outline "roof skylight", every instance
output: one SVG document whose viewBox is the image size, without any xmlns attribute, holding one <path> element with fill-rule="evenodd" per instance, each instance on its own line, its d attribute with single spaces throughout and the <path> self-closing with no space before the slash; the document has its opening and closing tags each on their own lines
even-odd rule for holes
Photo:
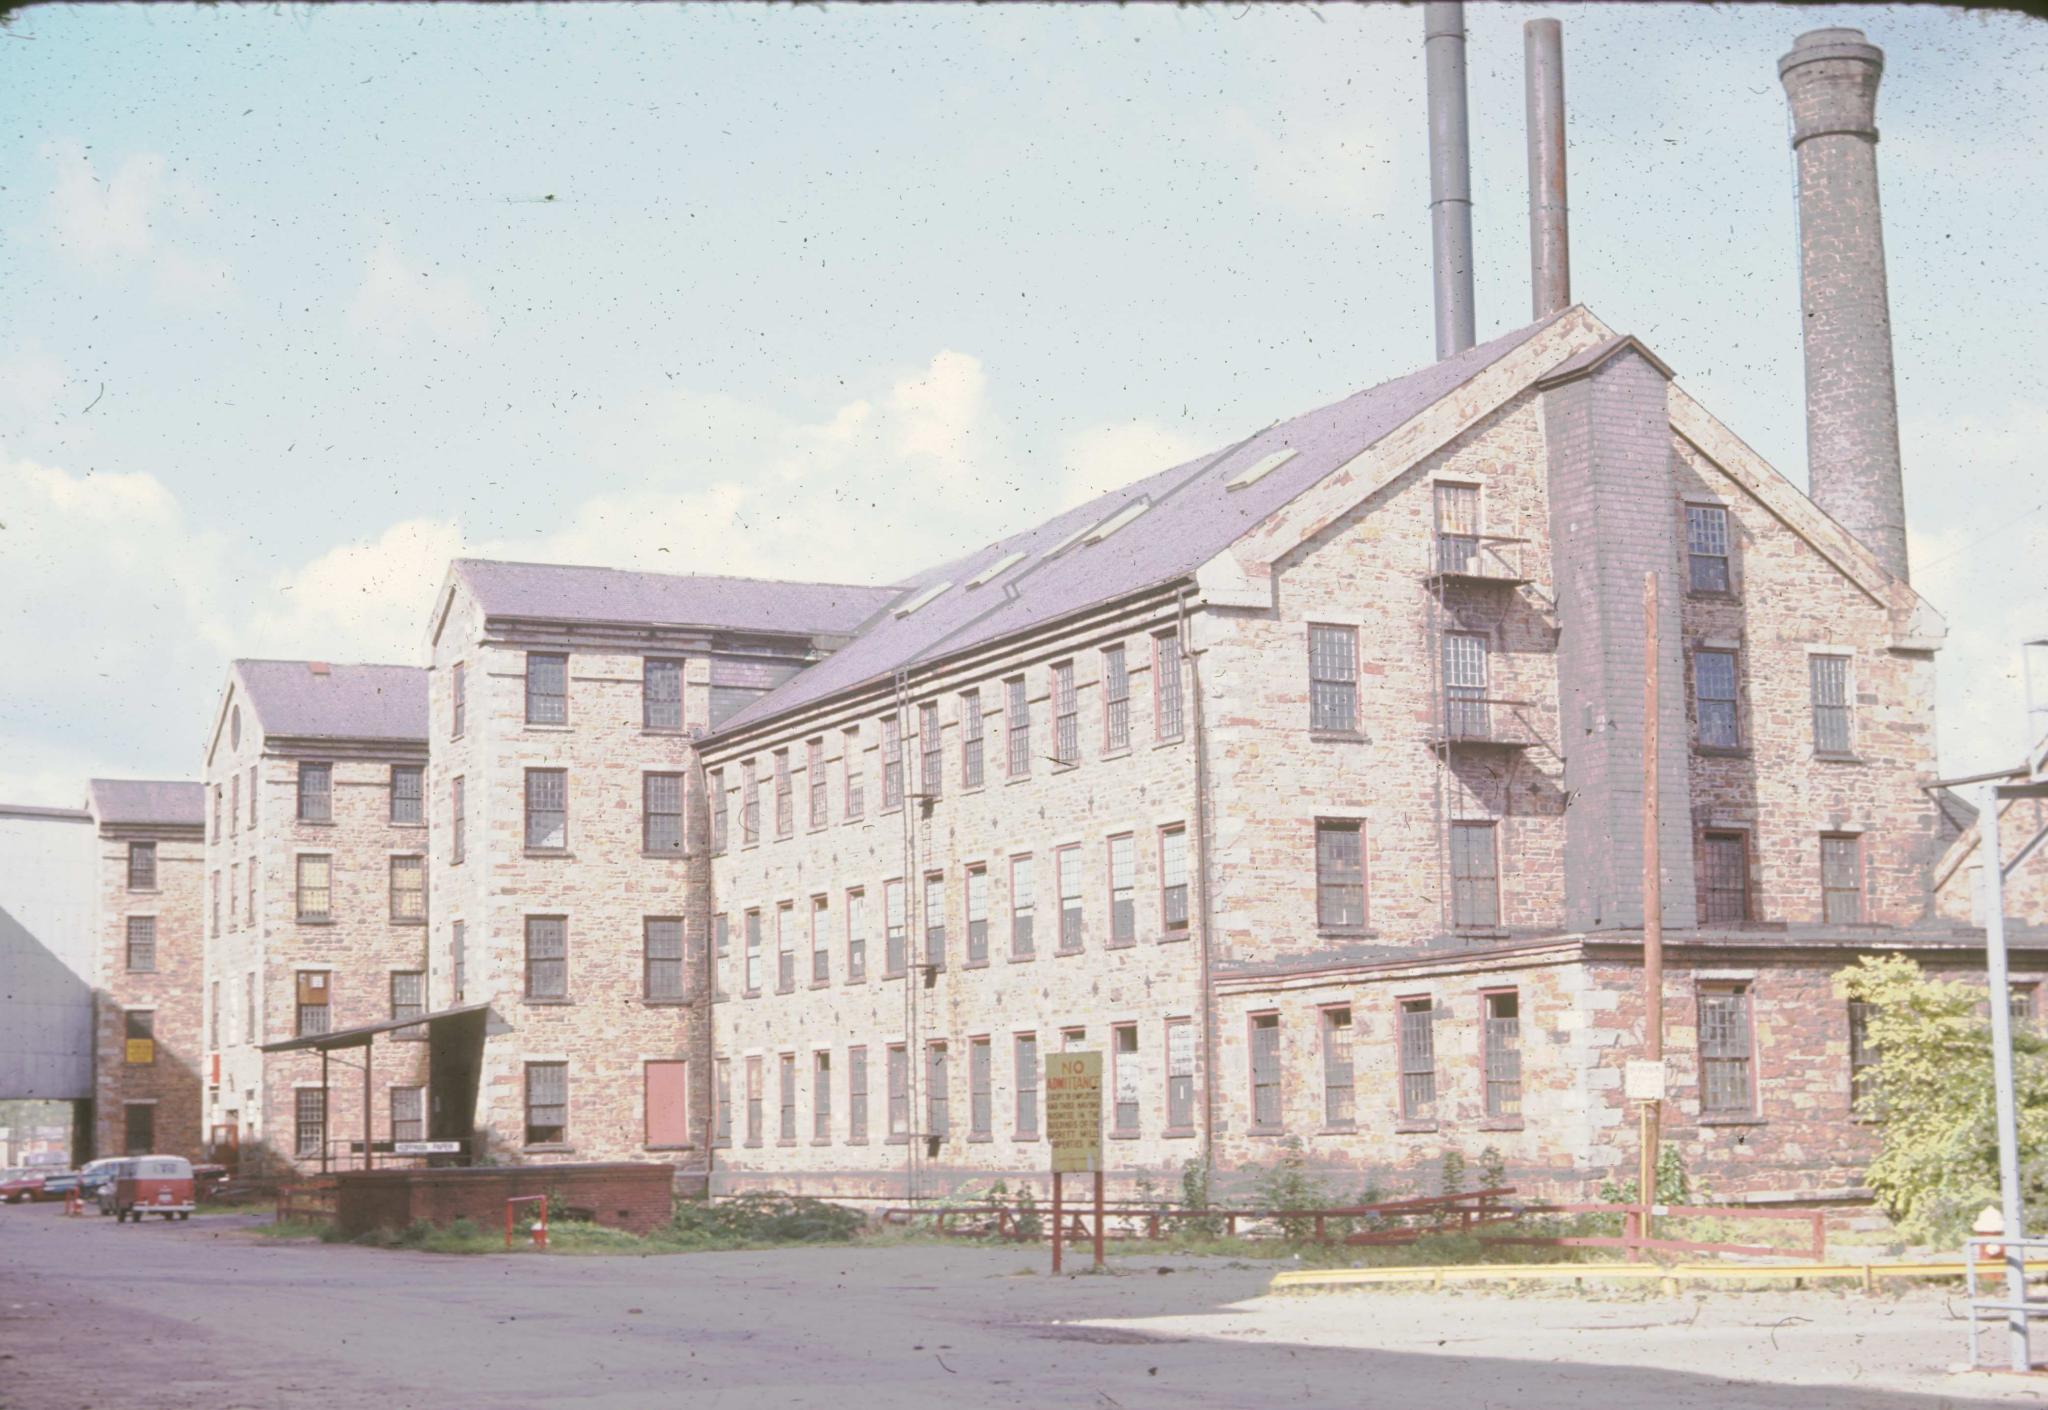
<svg viewBox="0 0 2048 1410">
<path fill-rule="evenodd" d="M 965 585 L 967 589 L 978 588 L 1004 573 L 1022 561 L 1026 555 L 1021 551 L 1013 551 L 989 565 L 968 579 Z"/>
<path fill-rule="evenodd" d="M 1142 498 L 1131 503 L 1087 532 L 1083 541 L 1089 544 L 1099 543 L 1144 513 L 1150 506 L 1150 501 Z"/>
<path fill-rule="evenodd" d="M 1233 476 L 1227 483 L 1227 489 L 1234 490 L 1244 488 L 1253 484 L 1294 458 L 1298 451 L 1291 447 L 1284 447 L 1267 454 Z"/>
<path fill-rule="evenodd" d="M 905 618 L 927 605 L 945 592 L 952 585 L 949 579 L 927 587 L 905 602 L 892 609 L 893 615 L 898 618 Z"/>
</svg>

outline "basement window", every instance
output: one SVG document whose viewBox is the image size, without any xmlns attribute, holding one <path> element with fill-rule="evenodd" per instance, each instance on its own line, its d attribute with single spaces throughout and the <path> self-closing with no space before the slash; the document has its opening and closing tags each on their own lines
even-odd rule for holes
<svg viewBox="0 0 2048 1410">
<path fill-rule="evenodd" d="M 1237 490 L 1250 486 L 1287 463 L 1297 455 L 1297 451 L 1290 447 L 1269 452 L 1230 478 L 1225 486 L 1230 490 Z"/>
</svg>

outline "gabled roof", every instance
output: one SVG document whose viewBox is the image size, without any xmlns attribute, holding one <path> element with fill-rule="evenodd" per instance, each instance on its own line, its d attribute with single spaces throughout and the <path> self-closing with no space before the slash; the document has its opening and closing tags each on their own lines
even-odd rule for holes
<svg viewBox="0 0 2048 1410">
<path fill-rule="evenodd" d="M 89 780 L 90 809 L 100 824 L 204 826 L 205 785 L 195 781 L 96 779 Z"/>
<path fill-rule="evenodd" d="M 425 742 L 428 732 L 428 672 L 422 668 L 394 665 L 241 659 L 233 664 L 247 701 L 265 735 L 275 737 Z"/>
<path fill-rule="evenodd" d="M 457 559 L 450 572 L 464 582 L 486 615 L 555 621 L 625 623 L 792 635 L 848 635 L 900 596 L 900 588 L 675 574 L 586 566 Z"/>
<path fill-rule="evenodd" d="M 950 585 L 911 614 L 880 618 L 854 641 L 736 714 L 719 732 L 730 733 L 847 690 L 883 681 L 900 669 L 1047 624 L 1093 606 L 1186 578 L 1268 515 L 1549 326 L 1561 313 L 1306 414 L 1274 424 L 1240 441 L 1097 498 L 1038 526 L 919 575 L 902 585 L 906 600 L 942 583 Z M 979 586 L 968 586 L 1011 555 L 1022 556 Z M 1255 476 L 1244 473 L 1287 450 L 1294 453 Z"/>
</svg>

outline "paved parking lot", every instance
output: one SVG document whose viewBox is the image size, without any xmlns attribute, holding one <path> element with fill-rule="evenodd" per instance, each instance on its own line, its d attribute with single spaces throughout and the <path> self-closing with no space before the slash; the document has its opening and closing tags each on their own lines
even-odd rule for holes
<svg viewBox="0 0 2048 1410">
<path fill-rule="evenodd" d="M 1946 1376 L 1964 1343 L 1939 1294 L 1877 1300 L 1829 1295 L 1632 1302 L 1464 1295 L 1262 1297 L 1273 1265 L 1120 1256 L 1110 1277 L 1046 1277 L 1043 1255 L 969 1247 L 910 1246 L 622 1259 L 556 1256 L 468 1258 L 257 1240 L 237 1217 L 125 1226 L 42 1206 L 0 1210 L 0 1405 L 12 1410 L 332 1409 L 340 1401 L 385 1407 L 889 1407 L 894 1410 L 968 1406 L 1239 1407 L 1281 1404 L 1575 1410 L 1612 1404 L 1788 1410 L 1928 1410 L 1977 1404 L 2042 1404 L 2048 1395 L 2009 1379 Z"/>
</svg>

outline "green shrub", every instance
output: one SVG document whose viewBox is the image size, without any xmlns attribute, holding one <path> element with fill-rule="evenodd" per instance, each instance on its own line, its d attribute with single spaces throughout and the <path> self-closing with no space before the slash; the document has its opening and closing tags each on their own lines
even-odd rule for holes
<svg viewBox="0 0 2048 1410">
<path fill-rule="evenodd" d="M 1329 1196 L 1324 1182 L 1310 1169 L 1301 1139 L 1290 1136 L 1282 1145 L 1280 1157 L 1272 1167 L 1260 1173 L 1253 1185 L 1254 1203 L 1258 1208 L 1278 1211 L 1309 1210 L 1327 1207 Z M 1314 1236 L 1314 1221 L 1309 1218 L 1282 1218 L 1277 1221 L 1283 1239 L 1290 1243 L 1300 1243 Z"/>
<path fill-rule="evenodd" d="M 717 1202 L 691 1202 L 678 1205 L 670 1227 L 669 1238 L 687 1245 L 703 1247 L 737 1247 L 760 1244 L 805 1243 L 845 1243 L 857 1237 L 865 1227 L 865 1217 L 857 1210 L 809 1197 L 760 1191 Z"/>
</svg>

